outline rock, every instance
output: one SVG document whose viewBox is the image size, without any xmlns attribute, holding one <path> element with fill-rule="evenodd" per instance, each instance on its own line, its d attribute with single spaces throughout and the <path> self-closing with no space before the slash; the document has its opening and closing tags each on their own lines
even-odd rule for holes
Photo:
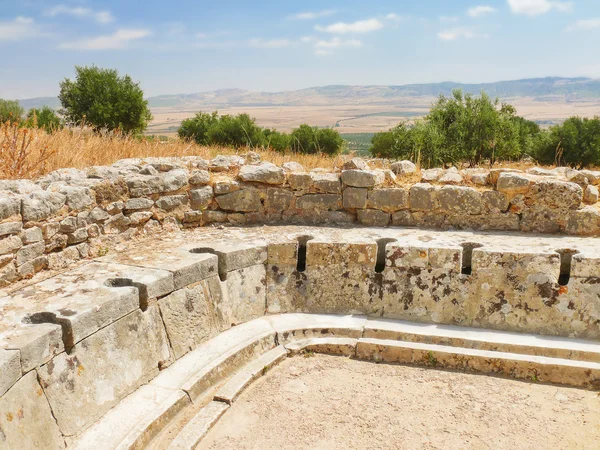
<svg viewBox="0 0 600 450">
<path fill-rule="evenodd" d="M 175 192 L 182 188 L 188 184 L 188 171 L 184 169 L 176 169 L 162 174 L 162 189 L 158 192 L 162 193 Z"/>
<path fill-rule="evenodd" d="M 91 179 L 104 179 L 115 180 L 119 178 L 120 174 L 119 170 L 113 167 L 107 166 L 93 166 L 86 169 L 87 177 Z"/>
<path fill-rule="evenodd" d="M 266 201 L 265 205 L 268 212 L 280 212 L 289 209 L 293 198 L 294 198 L 294 194 L 288 190 L 279 188 L 272 188 L 270 186 L 267 190 Z"/>
<path fill-rule="evenodd" d="M 470 175 L 470 180 L 473 184 L 481 186 L 485 186 L 488 184 L 489 178 L 489 172 L 484 172 L 480 173 L 474 173 Z"/>
<path fill-rule="evenodd" d="M 556 172 L 552 170 L 545 169 L 537 167 L 527 169 L 527 173 L 534 175 L 541 176 L 556 176 Z"/>
<path fill-rule="evenodd" d="M 525 199 L 526 205 L 537 210 L 551 209 L 562 210 L 567 210 L 578 209 L 582 201 L 583 195 L 583 190 L 578 184 L 570 182 L 566 182 L 555 180 L 543 180 L 535 183 L 531 188 Z"/>
<path fill-rule="evenodd" d="M 109 219 L 110 217 L 109 213 L 107 212 L 103 209 L 99 207 L 95 207 L 90 213 L 88 217 L 91 222 L 94 223 L 101 223 Z"/>
<path fill-rule="evenodd" d="M 508 172 L 504 172 L 499 174 L 496 185 L 496 189 L 501 192 L 508 194 L 509 196 L 513 196 L 519 194 L 526 194 L 529 190 L 532 183 L 529 179 L 521 175 L 513 173 Z"/>
<path fill-rule="evenodd" d="M 244 159 L 238 156 L 231 156 L 219 155 L 209 161 L 209 170 L 213 172 L 218 172 L 227 171 L 235 167 L 238 167 L 244 164 Z"/>
<path fill-rule="evenodd" d="M 367 209 L 357 210 L 358 221 L 362 224 L 368 226 L 381 227 L 385 227 L 389 225 L 391 217 L 390 214 L 379 210 Z"/>
<path fill-rule="evenodd" d="M 437 181 L 443 184 L 459 184 L 463 182 L 463 177 L 456 171 L 446 171 Z"/>
<path fill-rule="evenodd" d="M 596 186 L 592 185 L 587 185 L 584 191 L 583 197 L 583 201 L 588 204 L 594 204 L 598 202 L 599 194 L 599 190 Z"/>
<path fill-rule="evenodd" d="M 292 161 L 283 164 L 282 167 L 286 172 L 305 172 L 304 167 L 300 164 L 296 162 Z"/>
<path fill-rule="evenodd" d="M 367 207 L 367 189 L 361 188 L 357 188 L 349 187 L 343 190 L 343 207 L 349 209 L 363 209 Z"/>
<path fill-rule="evenodd" d="M 489 170 L 489 178 L 488 180 L 491 185 L 496 186 L 497 182 L 499 178 L 502 173 L 523 173 L 522 171 L 517 169 L 503 168 L 498 168 L 494 169 Z"/>
<path fill-rule="evenodd" d="M 44 254 L 45 246 L 43 242 L 39 242 L 37 243 L 28 245 L 23 247 L 17 251 L 16 255 L 16 259 L 17 267 L 40 256 Z"/>
<path fill-rule="evenodd" d="M 22 247 L 23 244 L 21 240 L 18 236 L 9 236 L 0 240 L 0 255 L 3 255 L 14 252 Z"/>
<path fill-rule="evenodd" d="M 1 192 L 0 193 L 0 220 L 4 220 L 13 216 L 19 215 L 21 211 L 21 199 L 16 196 L 10 196 Z"/>
<path fill-rule="evenodd" d="M 158 175 L 160 172 L 153 166 L 149 164 L 144 166 L 143 166 L 139 172 L 140 174 L 145 175 Z"/>
<path fill-rule="evenodd" d="M 312 180 L 312 185 L 317 193 L 322 193 L 337 194 L 341 193 L 341 186 L 339 174 L 333 173 L 309 173 Z"/>
<path fill-rule="evenodd" d="M 184 217 L 183 222 L 186 223 L 197 223 L 202 221 L 203 214 L 202 211 L 187 211 L 184 213 Z"/>
<path fill-rule="evenodd" d="M 372 209 L 379 209 L 390 213 L 409 208 L 409 194 L 407 190 L 400 188 L 389 188 L 385 189 L 374 189 L 369 191 L 368 196 L 368 207 Z"/>
<path fill-rule="evenodd" d="M 190 185 L 208 185 L 210 182 L 210 173 L 206 170 L 196 170 L 192 172 L 188 181 Z"/>
<path fill-rule="evenodd" d="M 67 241 L 68 245 L 79 244 L 77 243 L 85 242 L 88 238 L 88 234 L 87 229 L 83 228 L 77 230 L 72 233 L 67 234 Z"/>
<path fill-rule="evenodd" d="M 17 194 L 29 194 L 33 192 L 43 190 L 41 186 L 28 179 L 21 179 L 17 180 L 0 180 L 0 191 L 8 191 Z"/>
<path fill-rule="evenodd" d="M 215 197 L 219 207 L 219 208 L 227 211 L 242 212 L 252 212 L 259 211 L 262 206 L 259 192 L 255 189 L 248 188 L 246 189 Z"/>
<path fill-rule="evenodd" d="M 107 205 L 106 207 L 106 211 L 111 215 L 115 215 L 120 213 L 124 210 L 125 206 L 124 202 L 120 201 L 116 201 L 118 202 L 113 202 Z"/>
<path fill-rule="evenodd" d="M 437 181 L 444 173 L 443 169 L 437 168 L 433 168 L 435 169 L 431 169 L 423 170 L 421 174 L 421 181 L 424 182 L 428 182 Z"/>
<path fill-rule="evenodd" d="M 161 199 L 156 200 L 155 205 L 159 208 L 165 211 L 170 211 L 188 203 L 188 195 L 174 195 L 172 196 L 166 196 L 159 198 Z M 212 193 L 212 187 L 211 190 Z"/>
<path fill-rule="evenodd" d="M 342 207 L 342 196 L 334 194 L 311 194 L 307 195 L 304 195 L 298 198 L 296 204 L 298 209 L 303 210 L 312 210 L 323 211 L 340 210 Z"/>
<path fill-rule="evenodd" d="M 237 181 L 229 180 L 219 180 L 214 183 L 214 191 L 215 195 L 220 195 L 237 191 L 241 189 L 240 185 Z"/>
<path fill-rule="evenodd" d="M 243 154 L 244 160 L 244 164 L 249 165 L 255 165 L 260 163 L 261 161 L 261 155 L 255 152 L 251 151 L 244 155 Z"/>
<path fill-rule="evenodd" d="M 137 211 L 139 212 L 135 212 L 128 216 L 131 225 L 134 226 L 138 226 L 144 224 L 149 221 L 152 217 L 153 213 L 149 211 Z"/>
<path fill-rule="evenodd" d="M 595 186 L 600 184 L 600 171 L 582 170 L 579 172 L 588 179 L 589 184 L 591 184 Z"/>
<path fill-rule="evenodd" d="M 66 200 L 66 196 L 60 193 L 43 191 L 37 191 L 25 196 L 22 201 L 22 215 L 24 221 L 38 221 L 49 218 L 57 213 L 65 204 Z"/>
<path fill-rule="evenodd" d="M 399 175 L 405 175 L 409 174 L 416 173 L 417 169 L 415 164 L 407 160 L 398 161 L 391 164 L 390 168 L 394 174 Z"/>
<path fill-rule="evenodd" d="M 586 186 L 591 183 L 587 176 L 583 173 L 569 168 L 565 173 L 565 177 L 568 181 L 579 184 L 581 186 Z"/>
<path fill-rule="evenodd" d="M 56 250 L 64 249 L 67 245 L 68 240 L 67 235 L 63 234 L 54 234 L 51 238 L 47 239 L 46 242 L 45 252 L 48 253 L 52 252 Z"/>
<path fill-rule="evenodd" d="M 565 229 L 566 233 L 577 235 L 586 235 L 591 236 L 600 234 L 600 213 L 595 207 L 587 206 L 581 209 L 572 211 L 569 211 Z"/>
<path fill-rule="evenodd" d="M 103 224 L 103 229 L 106 234 L 115 234 L 120 233 L 124 231 L 128 228 L 132 221 L 127 217 L 120 213 L 113 216 Z"/>
<path fill-rule="evenodd" d="M 461 186 L 445 186 L 440 188 L 437 194 L 440 208 L 443 210 L 459 214 L 474 215 L 480 214 L 482 209 L 482 198 L 480 193 L 473 188 Z"/>
<path fill-rule="evenodd" d="M 283 184 L 285 181 L 285 174 L 284 170 L 269 162 L 264 162 L 257 165 L 246 165 L 241 167 L 238 177 L 243 181 L 264 183 L 275 185 Z"/>
<path fill-rule="evenodd" d="M 410 209 L 414 211 L 430 211 L 436 209 L 438 205 L 437 196 L 437 189 L 432 185 L 428 183 L 418 183 L 409 188 L 409 199 Z"/>
<path fill-rule="evenodd" d="M 11 234 L 14 234 L 18 233 L 22 230 L 23 226 L 22 221 L 17 221 L 19 222 L 9 222 L 1 223 L 0 226 L 0 237 Z"/>
<path fill-rule="evenodd" d="M 312 186 L 313 180 L 313 173 L 294 172 L 288 174 L 288 183 L 293 191 L 301 191 L 308 190 Z M 339 186 L 339 179 L 338 184 Z"/>
<path fill-rule="evenodd" d="M 59 231 L 63 233 L 70 233 L 76 230 L 79 226 L 80 222 L 78 218 L 77 217 L 69 216 L 64 219 L 60 222 L 60 226 Z M 82 222 L 81 226 L 85 226 Z"/>
<path fill-rule="evenodd" d="M 493 190 L 482 192 L 482 198 L 484 210 L 492 212 L 500 212 L 502 213 L 507 211 L 509 206 L 509 199 L 507 195 L 501 192 Z"/>
<path fill-rule="evenodd" d="M 222 211 L 218 211 L 206 210 L 207 211 L 203 211 L 203 213 L 202 217 L 204 222 L 207 223 L 223 223 L 227 222 L 227 213 Z"/>
<path fill-rule="evenodd" d="M 370 170 L 370 168 L 366 161 L 365 161 L 361 158 L 353 158 L 350 160 L 345 162 L 342 167 L 343 170 Z"/>
<path fill-rule="evenodd" d="M 141 197 L 139 198 L 131 198 L 125 202 L 124 211 L 131 211 L 146 210 L 150 209 L 154 205 L 154 201 L 150 199 Z"/>
<path fill-rule="evenodd" d="M 383 183 L 385 179 L 385 175 L 380 171 L 354 170 L 346 170 L 342 172 L 341 179 L 343 184 L 347 186 L 367 188 L 377 186 Z"/>
<path fill-rule="evenodd" d="M 61 168 L 49 173 L 45 176 L 39 179 L 39 182 L 43 185 L 48 185 L 55 182 L 66 181 L 71 181 L 83 179 L 87 178 L 87 173 L 83 170 L 78 169 L 74 168 Z"/>
<path fill-rule="evenodd" d="M 190 200 L 191 208 L 195 210 L 201 210 L 206 208 L 211 202 L 214 196 L 213 193 L 213 188 L 210 186 L 206 186 L 190 190 Z"/>
</svg>

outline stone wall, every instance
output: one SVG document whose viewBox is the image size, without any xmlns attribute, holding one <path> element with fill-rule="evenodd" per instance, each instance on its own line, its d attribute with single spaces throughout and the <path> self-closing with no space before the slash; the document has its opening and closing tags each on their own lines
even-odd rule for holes
<svg viewBox="0 0 600 450">
<path fill-rule="evenodd" d="M 0 180 L 0 288 L 46 268 L 56 268 L 90 254 L 90 244 L 94 244 L 93 256 L 112 235 L 126 239 L 138 231 L 151 232 L 162 226 L 192 227 L 219 224 L 239 225 L 269 223 L 308 224 L 358 224 L 366 226 L 404 226 L 424 228 L 490 230 L 559 233 L 582 236 L 598 236 L 600 232 L 600 214 L 597 203 L 600 172 L 571 170 L 566 168 L 548 170 L 537 168 L 522 172 L 507 169 L 427 170 L 419 174 L 412 163 L 404 161 L 387 165 L 377 161 L 349 160 L 337 171 L 318 169 L 306 171 L 297 163 L 289 162 L 280 167 L 261 161 L 256 153 L 243 156 L 220 156 L 208 161 L 197 157 L 132 159 L 118 161 L 110 166 L 58 170 L 38 180 Z"/>
</svg>

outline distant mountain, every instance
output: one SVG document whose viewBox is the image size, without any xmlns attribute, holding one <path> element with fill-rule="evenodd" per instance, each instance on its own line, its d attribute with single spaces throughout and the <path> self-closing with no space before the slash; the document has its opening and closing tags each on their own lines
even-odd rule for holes
<svg viewBox="0 0 600 450">
<path fill-rule="evenodd" d="M 396 103 L 403 98 L 445 95 L 450 95 L 454 89 L 461 89 L 465 92 L 476 94 L 482 91 L 487 92 L 490 96 L 503 98 L 530 97 L 543 101 L 554 100 L 577 100 L 600 98 L 600 79 L 548 77 L 476 84 L 466 84 L 451 82 L 389 86 L 370 85 L 362 86 L 334 85 L 271 93 L 246 91 L 241 89 L 227 89 L 189 94 L 163 95 L 148 98 L 151 108 L 166 107 L 181 109 L 203 107 L 248 106 L 299 106 L 341 104 L 377 104 Z M 25 109 L 46 105 L 56 108 L 60 106 L 57 98 L 49 97 L 19 100 Z"/>
</svg>

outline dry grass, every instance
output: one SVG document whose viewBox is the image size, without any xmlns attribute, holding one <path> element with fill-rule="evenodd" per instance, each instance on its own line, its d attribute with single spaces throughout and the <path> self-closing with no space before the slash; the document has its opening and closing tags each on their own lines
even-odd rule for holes
<svg viewBox="0 0 600 450">
<path fill-rule="evenodd" d="M 7 123 L 0 126 L 0 179 L 34 178 L 60 168 L 82 168 L 97 165 L 109 165 L 122 158 L 200 156 L 209 159 L 219 154 L 245 154 L 250 149 L 235 149 L 220 147 L 205 147 L 177 139 L 161 142 L 160 141 L 106 133 L 102 135 L 95 134 L 86 129 L 65 129 L 49 134 L 40 129 L 20 129 Z M 288 161 L 297 161 L 307 169 L 320 167 L 331 168 L 339 166 L 342 158 L 323 155 L 283 154 L 268 150 L 256 150 L 264 160 L 280 165 Z"/>
</svg>

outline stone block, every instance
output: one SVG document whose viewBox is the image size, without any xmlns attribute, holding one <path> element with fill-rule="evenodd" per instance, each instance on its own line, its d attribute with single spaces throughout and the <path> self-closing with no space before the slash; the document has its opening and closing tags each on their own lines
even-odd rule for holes
<svg viewBox="0 0 600 450">
<path fill-rule="evenodd" d="M 7 222 L 0 224 L 0 237 L 7 236 L 5 235 L 15 234 L 19 233 L 22 229 L 23 225 L 21 221 L 17 221 L 19 222 Z"/>
<path fill-rule="evenodd" d="M 18 266 L 19 266 L 40 256 L 44 254 L 45 246 L 43 242 L 39 242 L 37 243 L 28 245 L 23 247 L 17 251 L 16 256 L 16 262 Z"/>
<path fill-rule="evenodd" d="M 250 188 L 245 188 L 245 189 L 222 195 L 217 196 L 216 199 L 220 209 L 236 212 L 253 212 L 260 211 L 262 207 L 260 194 L 258 190 Z"/>
<path fill-rule="evenodd" d="M 410 209 L 413 211 L 429 211 L 437 209 L 438 203 L 437 195 L 438 191 L 436 187 L 428 183 L 418 183 L 409 188 L 409 199 Z"/>
<path fill-rule="evenodd" d="M 24 221 L 38 221 L 46 219 L 58 213 L 65 204 L 66 200 L 66 196 L 60 193 L 41 191 L 37 191 L 23 197 L 21 208 L 21 212 Z"/>
<path fill-rule="evenodd" d="M 0 399 L 22 376 L 19 350 L 8 350 L 0 349 Z"/>
<path fill-rule="evenodd" d="M 505 193 L 511 197 L 518 194 L 525 194 L 529 191 L 532 181 L 528 178 L 520 174 L 507 172 L 502 172 L 497 175 L 496 189 L 500 192 Z"/>
<path fill-rule="evenodd" d="M 337 194 L 341 193 L 341 188 L 340 175 L 337 173 L 327 173 L 311 172 L 310 176 L 312 180 L 312 185 L 316 193 L 331 194 Z"/>
<path fill-rule="evenodd" d="M 385 227 L 389 225 L 391 218 L 390 213 L 374 209 L 365 209 L 363 210 L 358 210 L 357 212 L 358 220 L 362 225 L 378 227 Z"/>
<path fill-rule="evenodd" d="M 187 195 L 175 195 L 171 196 L 166 196 L 159 198 L 161 199 L 156 200 L 155 205 L 159 208 L 165 211 L 170 211 L 177 208 L 181 206 L 187 205 L 188 201 Z M 199 209 L 198 207 L 194 209 Z"/>
<path fill-rule="evenodd" d="M 410 161 L 404 160 L 403 161 L 399 161 L 392 163 L 390 167 L 394 174 L 399 175 L 405 175 L 409 174 L 416 173 L 416 165 Z"/>
<path fill-rule="evenodd" d="M 502 192 L 493 190 L 489 190 L 481 193 L 483 210 L 491 212 L 499 212 L 503 213 L 507 211 L 509 206 L 509 200 L 508 195 Z"/>
<path fill-rule="evenodd" d="M 311 188 L 313 180 L 311 173 L 297 172 L 293 172 L 288 174 L 288 183 L 292 190 L 297 191 L 305 191 Z"/>
<path fill-rule="evenodd" d="M 32 227 L 22 231 L 20 236 L 22 240 L 25 245 L 39 242 L 43 240 L 43 236 L 42 231 L 39 227 Z"/>
<path fill-rule="evenodd" d="M 254 182 L 277 185 L 283 184 L 285 181 L 285 171 L 281 168 L 269 162 L 263 162 L 257 165 L 245 165 L 241 167 L 238 176 L 241 180 L 249 182 Z"/>
<path fill-rule="evenodd" d="M 387 188 L 385 189 L 374 189 L 369 191 L 368 196 L 368 207 L 374 209 L 379 209 L 386 212 L 392 213 L 401 210 L 408 209 L 409 205 L 409 194 L 407 190 L 402 188 Z"/>
<path fill-rule="evenodd" d="M 126 201 L 124 207 L 125 211 L 129 211 L 148 210 L 154 206 L 154 201 L 150 199 L 141 197 L 139 198 L 132 198 Z"/>
<path fill-rule="evenodd" d="M 294 194 L 288 190 L 279 188 L 267 188 L 265 208 L 269 212 L 279 212 L 290 208 L 291 203 L 293 198 L 294 198 Z"/>
<path fill-rule="evenodd" d="M 190 175 L 190 177 L 188 181 L 190 185 L 208 185 L 210 182 L 210 173 L 206 170 L 194 170 Z"/>
<path fill-rule="evenodd" d="M 11 194 L 5 195 L 4 193 L 0 193 L 0 220 L 4 220 L 9 218 L 15 216 L 19 215 L 21 211 L 21 201 L 20 197 L 15 196 Z"/>
<path fill-rule="evenodd" d="M 577 209 L 580 207 L 583 197 L 583 192 L 582 187 L 574 183 L 555 180 L 543 180 L 537 182 L 532 186 L 525 199 L 525 203 L 531 208 L 535 210 L 559 210 L 564 211 Z"/>
<path fill-rule="evenodd" d="M 342 172 L 341 179 L 343 184 L 347 186 L 363 188 L 371 188 L 382 184 L 385 180 L 385 176 L 383 172 L 379 171 L 355 170 L 346 170 Z"/>
<path fill-rule="evenodd" d="M 455 213 L 469 215 L 476 215 L 481 213 L 482 209 L 482 198 L 480 193 L 476 190 L 472 188 L 461 186 L 444 186 L 438 190 L 437 195 L 440 208 L 443 210 Z"/>
<path fill-rule="evenodd" d="M 587 206 L 579 210 L 569 211 L 566 223 L 565 232 L 569 234 L 584 236 L 595 236 L 600 234 L 600 212 L 595 208 L 591 206 Z"/>
<path fill-rule="evenodd" d="M 588 204 L 594 204 L 598 202 L 599 196 L 599 191 L 597 186 L 591 185 L 589 185 L 585 187 L 583 198 L 583 201 Z"/>
<path fill-rule="evenodd" d="M 297 208 L 301 210 L 334 211 L 342 209 L 342 196 L 334 194 L 311 194 L 307 195 L 304 195 L 298 198 L 296 202 Z"/>
<path fill-rule="evenodd" d="M 0 255 L 12 253 L 20 249 L 23 245 L 22 240 L 17 236 L 10 236 L 0 240 Z"/>
<path fill-rule="evenodd" d="M 367 207 L 367 189 L 361 188 L 346 187 L 343 192 L 343 207 L 346 209 L 363 209 Z"/>
</svg>

